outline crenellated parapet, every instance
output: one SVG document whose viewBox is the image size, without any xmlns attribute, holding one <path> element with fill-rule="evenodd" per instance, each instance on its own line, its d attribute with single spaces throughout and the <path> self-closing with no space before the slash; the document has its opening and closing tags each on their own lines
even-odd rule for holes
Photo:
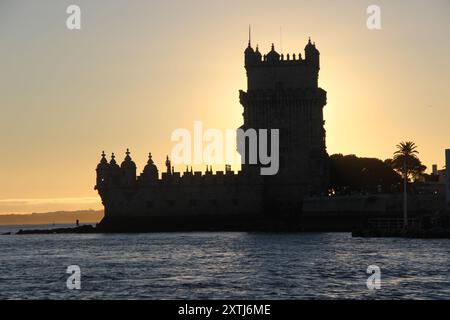
<svg viewBox="0 0 450 320">
<path fill-rule="evenodd" d="M 271 51 L 267 54 L 262 55 L 259 50 L 258 45 L 254 51 L 252 47 L 248 47 L 245 53 L 246 57 L 245 64 L 246 67 L 255 66 L 286 65 L 287 66 L 297 65 L 301 65 L 306 66 L 313 61 L 310 59 L 305 59 L 302 57 L 302 53 L 295 53 L 279 54 L 277 51 L 276 53 L 274 44 L 271 45 Z"/>
<path fill-rule="evenodd" d="M 320 63 L 319 59 L 320 53 L 316 47 L 314 42 L 313 44 L 310 39 L 305 47 L 305 58 L 302 57 L 302 53 L 295 53 L 279 54 L 275 49 L 274 43 L 271 46 L 271 50 L 266 54 L 262 55 L 259 50 L 258 45 L 255 51 L 252 47 L 250 41 L 245 51 L 245 67 L 284 65 L 290 66 L 294 65 L 311 66 L 320 69 Z"/>
<path fill-rule="evenodd" d="M 258 182 L 261 178 L 242 174 L 241 172 L 236 173 L 230 169 L 230 166 L 226 165 L 225 171 L 219 171 L 213 172 L 212 166 L 207 166 L 205 173 L 198 171 L 194 171 L 188 168 L 183 172 L 176 172 L 172 166 L 169 157 L 166 158 L 166 172 L 162 172 L 161 179 L 159 176 L 159 171 L 152 158 L 152 154 L 150 152 L 148 161 L 141 174 L 136 177 L 136 164 L 131 160 L 130 151 L 127 149 L 125 158 L 120 167 L 116 162 L 114 153 L 112 153 L 110 163 L 106 159 L 106 153 L 102 153 L 100 162 L 97 167 L 97 182 L 95 188 L 101 194 L 104 190 L 121 188 L 128 189 L 134 189 L 140 187 L 154 187 L 160 185 L 191 185 L 195 186 L 204 185 L 219 185 L 226 184 L 230 185 L 242 183 L 247 183 Z"/>
<path fill-rule="evenodd" d="M 318 73 L 320 69 L 320 53 L 317 49 L 314 42 L 313 44 L 310 39 L 305 47 L 305 58 L 303 58 L 301 53 L 297 54 L 279 54 L 275 49 L 275 47 L 272 43 L 271 51 L 266 54 L 262 55 L 259 50 L 258 45 L 255 51 L 251 45 L 250 41 L 244 53 L 245 59 L 245 67 L 247 71 L 248 83 L 248 90 L 267 89 L 271 89 L 276 87 L 295 88 L 313 88 L 318 86 Z"/>
</svg>

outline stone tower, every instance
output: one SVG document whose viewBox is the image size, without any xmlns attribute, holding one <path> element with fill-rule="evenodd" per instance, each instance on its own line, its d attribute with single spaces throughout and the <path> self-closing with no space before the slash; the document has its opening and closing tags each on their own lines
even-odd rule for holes
<svg viewBox="0 0 450 320">
<path fill-rule="evenodd" d="M 263 56 L 259 51 L 258 45 L 254 51 L 249 40 L 245 53 L 245 67 L 247 75 L 247 92 L 240 90 L 240 102 L 243 107 L 243 121 L 242 129 L 279 129 L 279 145 L 280 165 L 278 175 L 264 177 L 265 181 L 268 205 L 285 208 L 284 212 L 297 211 L 302 199 L 305 195 L 315 195 L 323 193 L 326 189 L 328 182 L 328 155 L 326 151 L 323 108 L 326 104 L 326 92 L 318 86 L 318 78 L 320 67 L 320 54 L 315 45 L 310 39 L 305 48 L 305 56 L 293 54 L 285 56 L 276 52 L 273 44 L 270 53 Z M 259 174 L 256 170 L 260 165 L 243 164 L 243 173 Z M 249 145 L 245 145 L 246 153 Z"/>
</svg>

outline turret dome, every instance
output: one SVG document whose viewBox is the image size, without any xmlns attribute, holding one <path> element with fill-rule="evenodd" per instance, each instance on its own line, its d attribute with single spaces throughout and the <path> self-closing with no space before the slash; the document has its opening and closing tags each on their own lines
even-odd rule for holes
<svg viewBox="0 0 450 320">
<path fill-rule="evenodd" d="M 103 151 L 101 155 L 102 157 L 98 165 L 97 164 L 97 169 L 100 170 L 104 169 L 108 169 L 109 167 L 108 161 L 107 161 L 105 152 Z"/>
<path fill-rule="evenodd" d="M 307 45 L 305 47 L 305 51 L 306 53 L 311 52 L 319 53 L 318 52 L 318 51 L 315 45 L 316 44 L 311 42 L 311 38 L 309 38 Z"/>
<path fill-rule="evenodd" d="M 140 181 L 144 184 L 152 184 L 157 182 L 158 180 L 158 170 L 152 159 L 152 155 L 153 154 L 149 153 L 149 158 L 147 164 L 144 168 L 143 172 L 140 177 Z"/>
<path fill-rule="evenodd" d="M 270 62 L 276 62 L 280 60 L 280 56 L 275 50 L 274 44 L 272 44 L 271 50 L 267 55 L 267 61 Z"/>
<path fill-rule="evenodd" d="M 258 62 L 261 61 L 262 57 L 262 54 L 260 53 L 258 45 L 256 47 L 255 56 Z"/>
<path fill-rule="evenodd" d="M 247 48 L 245 49 L 244 53 L 247 54 L 254 54 L 255 52 L 253 48 L 252 48 L 250 44 L 249 44 Z"/>
<path fill-rule="evenodd" d="M 119 167 L 115 159 L 115 155 L 113 152 L 111 155 L 111 159 L 109 163 L 112 168 L 117 168 Z"/>
<path fill-rule="evenodd" d="M 144 166 L 144 171 L 143 171 L 145 174 L 158 173 L 158 170 L 152 159 L 152 155 L 153 154 L 149 153 L 149 158 L 147 163 L 145 167 Z"/>
<path fill-rule="evenodd" d="M 131 168 L 136 169 L 136 165 L 132 160 L 130 156 L 130 152 L 128 148 L 126 151 L 126 155 L 123 162 L 121 163 L 121 167 L 122 169 L 127 168 Z"/>
</svg>

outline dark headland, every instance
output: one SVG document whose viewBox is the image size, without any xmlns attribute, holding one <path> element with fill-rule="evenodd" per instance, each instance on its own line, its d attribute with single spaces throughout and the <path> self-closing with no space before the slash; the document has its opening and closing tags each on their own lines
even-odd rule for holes
<svg viewBox="0 0 450 320">
<path fill-rule="evenodd" d="M 295 216 L 243 216 L 231 219 L 227 216 L 211 216 L 207 217 L 202 215 L 193 216 L 165 217 L 157 217 L 137 219 L 125 219 L 110 221 L 106 219 L 95 225 L 82 225 L 70 228 L 32 229 L 18 231 L 17 235 L 44 234 L 81 234 L 104 233 L 137 233 L 160 232 L 351 232 L 353 237 L 394 237 L 417 238 L 450 238 L 450 212 L 418 213 L 411 215 L 411 225 L 406 229 L 402 227 L 401 213 L 384 215 L 356 211 L 345 214 L 338 212 L 309 213 L 305 212 Z"/>
</svg>

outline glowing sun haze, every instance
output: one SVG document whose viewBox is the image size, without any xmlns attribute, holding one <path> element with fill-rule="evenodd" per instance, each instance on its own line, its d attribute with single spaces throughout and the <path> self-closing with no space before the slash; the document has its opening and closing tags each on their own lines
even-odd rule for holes
<svg viewBox="0 0 450 320">
<path fill-rule="evenodd" d="M 238 98 L 238 90 L 247 88 L 242 54 L 247 44 L 247 26 L 252 24 L 252 42 L 265 54 L 273 41 L 278 52 L 302 54 L 309 35 L 321 52 L 320 86 L 328 92 L 328 103 L 325 109 L 328 152 L 384 158 L 390 158 L 400 140 L 413 140 L 418 145 L 421 159 L 430 168 L 433 163 L 443 166 L 444 149 L 450 147 L 450 89 L 450 5 L 449 1 L 375 1 L 381 7 L 382 30 L 372 32 L 366 28 L 366 9 L 372 1 L 279 1 L 257 0 L 235 1 L 197 0 L 142 1 L 116 0 L 100 1 L 80 0 L 82 28 L 79 32 L 66 29 L 66 9 L 73 1 L 49 1 L 2 0 L 0 4 L 0 105 L 1 109 L 0 126 L 1 155 L 0 160 L 0 213 L 102 208 L 94 190 L 95 170 L 102 150 L 116 153 L 120 162 L 126 147 L 130 148 L 139 173 L 145 164 L 149 150 L 160 170 L 174 143 L 170 141 L 170 133 L 177 128 L 192 129 L 194 120 L 202 120 L 205 128 L 238 128 L 242 123 L 242 110 Z"/>
</svg>

